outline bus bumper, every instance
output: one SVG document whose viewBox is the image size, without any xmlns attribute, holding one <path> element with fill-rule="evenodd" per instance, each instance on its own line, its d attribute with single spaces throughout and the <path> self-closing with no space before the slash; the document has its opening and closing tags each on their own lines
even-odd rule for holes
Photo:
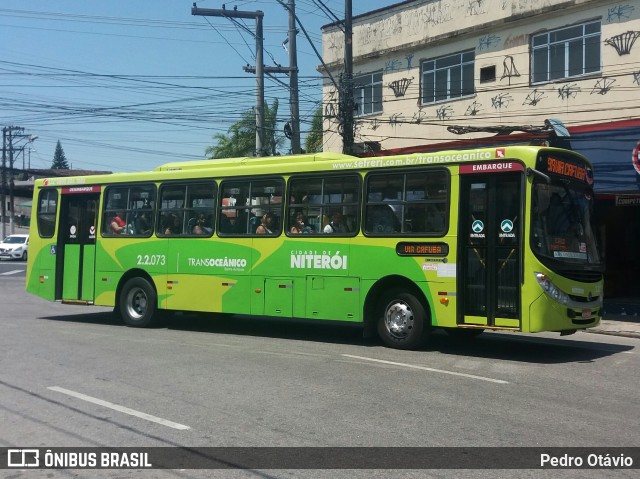
<svg viewBox="0 0 640 479">
<path fill-rule="evenodd" d="M 598 305 L 589 307 L 573 307 L 576 305 L 564 305 L 554 300 L 543 294 L 529 306 L 529 325 L 528 332 L 539 332 L 548 331 L 559 332 L 591 328 L 597 326 L 601 320 L 602 310 L 602 304 L 598 302 Z"/>
</svg>

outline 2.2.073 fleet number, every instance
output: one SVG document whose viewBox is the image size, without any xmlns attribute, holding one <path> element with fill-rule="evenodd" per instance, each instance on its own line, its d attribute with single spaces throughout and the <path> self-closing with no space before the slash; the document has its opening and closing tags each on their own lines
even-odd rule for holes
<svg viewBox="0 0 640 479">
<path fill-rule="evenodd" d="M 163 266 L 166 264 L 166 255 L 137 255 L 137 265 L 150 266 L 160 265 Z"/>
</svg>

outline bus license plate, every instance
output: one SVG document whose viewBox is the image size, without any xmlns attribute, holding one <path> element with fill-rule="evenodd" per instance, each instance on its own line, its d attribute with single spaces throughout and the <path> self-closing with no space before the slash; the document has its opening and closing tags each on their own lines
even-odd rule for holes
<svg viewBox="0 0 640 479">
<path fill-rule="evenodd" d="M 582 318 L 587 318 L 591 317 L 592 313 L 592 310 L 590 309 L 586 309 L 582 311 Z"/>
</svg>

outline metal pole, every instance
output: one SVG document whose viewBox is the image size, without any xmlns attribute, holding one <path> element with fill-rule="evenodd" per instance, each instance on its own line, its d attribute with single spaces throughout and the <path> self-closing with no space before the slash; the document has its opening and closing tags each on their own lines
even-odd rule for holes
<svg viewBox="0 0 640 479">
<path fill-rule="evenodd" d="M 263 49 L 263 21 L 264 13 L 259 10 L 254 12 L 246 11 L 219 9 L 206 9 L 200 8 L 194 3 L 191 11 L 192 15 L 211 16 L 233 18 L 256 19 L 256 88 L 257 92 L 256 107 L 256 144 L 255 153 L 258 157 L 263 155 L 265 134 L 264 136 L 264 72 Z"/>
<path fill-rule="evenodd" d="M 13 173 L 14 159 L 12 130 L 10 128 L 9 133 L 9 165 L 10 165 L 8 182 L 9 180 L 10 198 L 9 202 L 10 206 L 9 215 L 10 235 L 15 233 L 14 226 L 15 207 L 14 204 L 15 201 L 14 196 L 14 184 L 13 179 L 14 175 Z"/>
<path fill-rule="evenodd" d="M 343 153 L 348 154 L 353 154 L 354 133 L 353 128 L 353 115 L 354 111 L 353 98 L 353 62 L 352 39 L 352 0 L 345 0 L 345 43 L 344 66 L 345 70 L 341 89 L 343 110 L 342 112 L 343 128 Z"/>
<path fill-rule="evenodd" d="M 2 129 L 3 137 L 2 163 L 1 180 L 0 188 L 1 192 L 0 198 L 1 206 L 1 214 L 0 218 L 1 226 L 1 231 L 2 235 L 0 239 L 4 239 L 6 235 L 6 228 L 5 221 L 6 215 L 5 211 L 6 205 L 6 144 L 6 137 L 7 129 L 6 127 Z"/>
<path fill-rule="evenodd" d="M 256 156 L 260 157 L 264 155 L 265 134 L 264 130 L 264 70 L 263 47 L 263 12 L 257 10 L 256 21 L 256 86 L 257 90 L 256 111 Z"/>
<path fill-rule="evenodd" d="M 288 4 L 289 14 L 289 29 L 288 36 L 289 56 L 290 78 L 290 103 L 292 136 L 291 141 L 291 149 L 293 154 L 297 154 L 301 153 L 300 134 L 299 103 L 298 78 L 297 53 L 297 46 L 296 39 L 297 35 L 295 9 L 295 0 L 289 0 Z"/>
</svg>

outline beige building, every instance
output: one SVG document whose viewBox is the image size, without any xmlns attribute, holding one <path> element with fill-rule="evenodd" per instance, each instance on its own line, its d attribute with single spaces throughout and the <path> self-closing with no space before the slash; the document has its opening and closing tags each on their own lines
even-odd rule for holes
<svg viewBox="0 0 640 479">
<path fill-rule="evenodd" d="M 640 57 L 640 0 L 409 0 L 353 18 L 353 56 L 355 115 L 355 142 L 362 154 L 387 154 L 470 147 L 513 142 L 540 142 L 570 148 L 586 155 L 594 163 L 596 200 L 602 220 L 602 235 L 607 263 L 607 284 L 609 295 L 640 298 L 640 282 L 629 283 L 628 278 L 640 269 L 637 239 L 640 235 Z M 324 151 L 342 151 L 338 88 L 325 76 L 323 97 L 325 120 Z M 334 79 L 339 80 L 344 64 L 344 34 L 337 23 L 323 26 L 323 58 Z"/>
<path fill-rule="evenodd" d="M 509 128 L 528 126 L 542 128 L 546 119 L 557 118 L 568 127 L 633 119 L 640 102 L 640 42 L 635 43 L 640 33 L 640 0 L 610 2 L 599 0 L 415 0 L 404 2 L 354 18 L 353 33 L 353 53 L 356 111 L 356 142 L 377 145 L 384 150 L 460 140 L 461 136 L 451 132 L 449 127 L 463 126 L 484 127 L 503 125 Z M 327 80 L 324 85 L 325 129 L 325 151 L 340 151 L 342 146 L 338 126 L 338 92 Z M 334 77 L 338 78 L 343 65 L 344 39 L 342 31 L 334 24 L 323 27 L 323 56 Z"/>
</svg>

